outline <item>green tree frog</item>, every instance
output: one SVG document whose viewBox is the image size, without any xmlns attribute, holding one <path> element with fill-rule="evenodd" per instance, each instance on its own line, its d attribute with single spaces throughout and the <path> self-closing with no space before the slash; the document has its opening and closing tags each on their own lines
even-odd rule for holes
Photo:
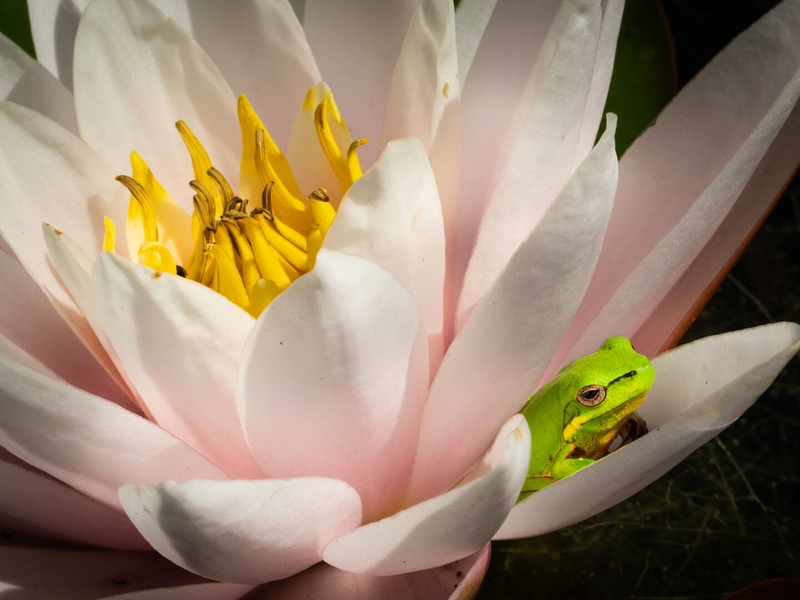
<svg viewBox="0 0 800 600">
<path fill-rule="evenodd" d="M 645 423 L 635 412 L 645 399 L 655 379 L 654 369 L 646 357 L 635 352 L 629 340 L 623 337 L 613 337 L 606 340 L 596 352 L 579 358 L 565 366 L 557 375 L 530 398 L 521 411 L 529 424 L 532 443 L 528 474 L 517 502 L 550 484 L 574 473 L 606 455 L 615 438 L 620 437 L 624 445 L 648 432 Z"/>
</svg>

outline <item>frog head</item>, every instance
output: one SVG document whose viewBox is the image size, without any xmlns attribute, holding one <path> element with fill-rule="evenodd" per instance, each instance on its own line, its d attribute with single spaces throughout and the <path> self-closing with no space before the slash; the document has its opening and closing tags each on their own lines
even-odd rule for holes
<svg viewBox="0 0 800 600">
<path fill-rule="evenodd" d="M 649 360 L 644 356 L 636 353 L 628 339 L 621 337 L 613 337 L 606 340 L 596 352 L 578 359 L 570 364 L 559 374 L 560 389 L 559 396 L 566 400 L 563 435 L 566 442 L 574 445 L 575 449 L 571 456 L 598 459 L 605 455 L 609 447 L 625 423 L 643 402 L 655 379 L 655 372 Z"/>
</svg>

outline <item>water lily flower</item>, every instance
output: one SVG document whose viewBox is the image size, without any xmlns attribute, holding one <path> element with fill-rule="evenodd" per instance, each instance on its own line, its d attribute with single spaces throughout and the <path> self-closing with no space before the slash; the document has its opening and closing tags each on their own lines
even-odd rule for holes
<svg viewBox="0 0 800 600">
<path fill-rule="evenodd" d="M 623 6 L 622 0 L 544 0 L 526 3 L 464 1 L 456 13 L 448 0 L 384 3 L 348 1 L 29 0 L 38 63 L 3 38 L 0 44 L 0 219 L 3 298 L 0 310 L 0 525 L 18 531 L 85 546 L 0 545 L 0 587 L 43 589 L 64 598 L 240 598 L 254 590 L 258 598 L 472 598 L 486 569 L 490 539 L 536 535 L 589 517 L 640 490 L 732 422 L 762 393 L 800 346 L 800 327 L 785 323 L 713 337 L 668 351 L 795 167 L 800 155 L 800 1 L 786 0 L 740 37 L 685 88 L 617 164 L 612 114 L 596 144 Z M 517 504 L 533 441 L 519 410 L 533 391 L 569 359 L 592 351 L 609 335 L 627 335 L 641 352 L 654 357 L 657 381 L 642 411 L 651 433 Z"/>
</svg>

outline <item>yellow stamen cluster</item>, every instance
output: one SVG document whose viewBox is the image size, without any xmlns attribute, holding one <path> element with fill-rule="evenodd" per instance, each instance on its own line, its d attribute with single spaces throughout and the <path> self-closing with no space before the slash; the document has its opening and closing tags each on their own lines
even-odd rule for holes
<svg viewBox="0 0 800 600">
<path fill-rule="evenodd" d="M 274 298 L 300 276 L 313 268 L 319 249 L 336 213 L 325 190 L 319 187 L 306 196 L 301 193 L 288 162 L 271 137 L 245 96 L 239 96 L 238 113 L 243 143 L 240 195 L 236 195 L 226 178 L 214 168 L 207 152 L 185 123 L 178 121 L 176 126 L 190 155 L 195 177 L 189 184 L 194 192 L 191 217 L 176 204 L 157 180 L 143 159 L 134 151 L 131 156 L 132 177 L 122 175 L 116 178 L 131 192 L 127 223 L 130 256 L 151 268 L 189 278 L 217 291 L 255 316 L 259 315 Z M 319 84 L 308 93 L 306 104 L 321 96 L 313 115 L 314 125 L 320 146 L 344 193 L 362 173 L 356 150 L 367 140 L 349 141 L 349 135 L 330 91 L 324 84 Z M 104 250 L 113 251 L 115 246 L 115 226 L 107 218 Z M 342 142 L 347 144 L 346 152 L 342 152 Z M 257 205 L 248 211 L 248 203 Z"/>
</svg>

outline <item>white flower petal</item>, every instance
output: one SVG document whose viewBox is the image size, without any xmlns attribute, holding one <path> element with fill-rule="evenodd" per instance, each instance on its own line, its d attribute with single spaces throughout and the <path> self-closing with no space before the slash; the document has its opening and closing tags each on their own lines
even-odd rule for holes
<svg viewBox="0 0 800 600">
<path fill-rule="evenodd" d="M 219 68 L 232 89 L 238 94 L 246 95 L 279 147 L 286 148 L 294 119 L 308 90 L 321 79 L 303 30 L 290 4 L 285 0 L 171 0 L 170 4 L 180 4 L 188 16 L 189 32 Z M 174 7 L 170 12 L 163 1 L 156 1 L 157 5 L 167 14 L 177 13 Z"/>
<path fill-rule="evenodd" d="M 477 477 L 441 495 L 401 511 L 380 521 L 367 524 L 331 542 L 323 552 L 323 560 L 336 567 L 354 573 L 376 575 L 394 575 L 436 567 L 465 557 L 479 550 L 493 536 L 515 503 L 527 472 L 530 454 L 530 433 L 526 421 L 520 415 L 516 415 L 500 429 L 493 447 L 488 454 L 486 467 Z M 444 455 L 437 460 L 446 460 Z"/>
<path fill-rule="evenodd" d="M 73 53 L 75 38 L 81 16 L 90 0 L 28 0 L 27 3 L 37 60 L 59 79 L 68 90 L 72 90 L 73 60 Z"/>
<path fill-rule="evenodd" d="M 570 177 L 576 163 L 583 159 L 576 154 L 581 135 L 582 122 L 593 74 L 598 41 L 602 24 L 602 14 L 600 4 L 591 0 L 566 0 L 558 12 L 543 49 L 530 76 L 509 128 L 509 134 L 500 153 L 509 157 L 507 161 L 500 160 L 501 173 L 482 221 L 474 249 L 465 275 L 457 310 L 456 325 L 457 331 L 477 302 L 485 295 L 515 251 L 540 221 Z"/>
<path fill-rule="evenodd" d="M 800 103 L 798 103 L 746 185 L 735 204 L 720 226 L 700 253 L 677 281 L 634 336 L 636 346 L 653 355 L 675 345 L 696 316 L 696 311 L 716 289 L 718 285 L 751 237 L 758 228 L 771 203 L 781 194 L 791 173 L 797 169 L 797 158 L 800 154 Z"/>
<path fill-rule="evenodd" d="M 218 293 L 196 282 L 134 264 L 112 253 L 102 253 L 95 263 L 92 278 L 97 299 L 99 316 L 128 377 L 159 425 L 201 453 L 234 478 L 254 478 L 262 475 L 246 444 L 239 419 L 235 392 L 238 368 L 245 341 L 255 322 L 252 317 Z"/>
<path fill-rule="evenodd" d="M 449 256 L 455 255 L 458 218 L 458 188 L 460 156 L 460 90 L 456 49 L 454 6 L 451 0 L 423 0 L 416 9 L 401 52 L 394 69 L 389 98 L 384 118 L 381 148 L 392 140 L 412 136 L 419 138 L 428 152 L 435 176 L 443 215 Z M 448 307 L 453 305 L 452 292 L 448 292 Z"/>
<path fill-rule="evenodd" d="M 441 567 L 394 576 L 383 577 L 350 573 L 321 563 L 293 577 L 271 584 L 258 596 L 259 600 L 374 600 L 466 600 L 474 597 L 488 567 L 490 546 L 486 545 L 483 549 L 468 557 Z"/>
<path fill-rule="evenodd" d="M 176 587 L 163 587 L 128 593 L 106 597 L 106 600 L 236 600 L 245 598 L 248 593 L 255 587 L 250 585 L 210 582 Z"/>
<path fill-rule="evenodd" d="M 0 480 L 4 481 L 0 495 L 0 524 L 5 527 L 41 536 L 97 546 L 130 550 L 151 550 L 150 546 L 141 536 L 129 520 L 118 512 L 83 495 L 66 485 L 41 473 L 17 463 L 16 459 L 6 459 L 5 452 L 0 449 Z"/>
<path fill-rule="evenodd" d="M 520 408 L 535 388 L 569 324 L 589 284 L 612 208 L 617 177 L 617 163 L 614 148 L 615 118 L 610 114 L 606 133 L 571 179 L 538 227 L 518 250 L 490 292 L 485 296 L 450 347 L 432 385 L 421 426 L 419 448 L 409 495 L 416 502 L 448 489 L 474 464 L 489 445 L 500 425 Z M 447 455 L 447 462 L 436 458 Z M 460 443 L 469 438 L 470 444 Z"/>
<path fill-rule="evenodd" d="M 96 395 L 106 398 L 133 410 L 137 410 L 131 401 L 75 336 L 47 298 L 18 261 L 4 252 L 0 252 L 0 279 L 5 283 L 0 289 L 0 332 L 11 342 L 69 383 Z M 3 355 L 20 362 L 8 353 Z"/>
<path fill-rule="evenodd" d="M 105 215 L 120 224 L 125 222 L 129 193 L 114 180 L 114 173 L 98 154 L 73 135 L 45 117 L 26 108 L 10 103 L 0 103 L 0 197 L 0 226 L 3 235 L 19 259 L 78 337 L 111 374 L 115 369 L 83 315 L 79 312 L 73 299 L 52 268 L 41 229 L 43 219 L 59 230 L 65 231 L 91 259 L 102 250 Z M 118 248 L 126 248 L 124 228 L 118 228 Z"/>
<path fill-rule="evenodd" d="M 5 36 L 0 33 L 0 99 L 14 102 L 37 111 L 56 121 L 76 135 L 78 130 L 72 95 L 57 79 L 40 64 Z"/>
<path fill-rule="evenodd" d="M 60 600 L 85 600 L 89 598 L 103 598 L 121 591 L 166 586 L 183 585 L 202 581 L 194 575 L 180 569 L 154 552 L 135 552 L 101 551 L 82 548 L 72 550 L 19 547 L 0 545 L 0 594 L 13 598 L 37 600 L 56 598 Z"/>
<path fill-rule="evenodd" d="M 128 515 L 147 540 L 163 555 L 187 570 L 215 579 L 239 583 L 259 583 L 283 578 L 301 571 L 319 561 L 324 546 L 337 536 L 356 527 L 361 521 L 361 506 L 357 492 L 343 481 L 313 477 L 287 480 L 193 481 L 181 484 L 165 482 L 155 486 L 129 484 L 119 488 L 120 499 Z"/>
<path fill-rule="evenodd" d="M 237 188 L 241 143 L 236 111 L 236 98 L 217 68 L 193 39 L 147 0 L 92 2 L 86 10 L 78 31 L 75 49 L 75 102 L 82 137 L 105 157 L 119 174 L 130 172 L 129 154 L 134 149 L 146 160 L 163 184 L 176 198 L 192 196 L 187 189 L 188 180 L 193 179 L 189 155 L 174 127 L 176 120 L 184 120 L 207 150 L 216 168 Z"/>
<path fill-rule="evenodd" d="M 45 241 L 53 267 L 77 304 L 81 315 L 85 318 L 102 348 L 102 352 L 94 351 L 95 356 L 107 370 L 118 386 L 130 394 L 137 406 L 137 413 L 140 409 L 147 415 L 147 411 L 135 389 L 130 383 L 117 355 L 106 334 L 101 321 L 99 309 L 92 286 L 91 275 L 92 261 L 80 247 L 66 234 L 45 223 L 42 227 L 42 235 Z"/>
<path fill-rule="evenodd" d="M 737 419 L 767 388 L 800 347 L 800 326 L 789 323 L 780 323 L 706 338 L 677 348 L 653 360 L 657 380 L 640 412 L 650 426 L 650 433 L 587 468 L 532 495 L 514 509 L 496 537 L 502 539 L 532 536 L 554 530 L 585 519 L 629 497 L 662 475 Z"/>
<path fill-rule="evenodd" d="M 581 128 L 581 136 L 577 146 L 576 157 L 573 168 L 588 154 L 595 142 L 606 102 L 615 60 L 615 54 L 625 2 L 621 0 L 605 0 L 603 10 L 603 19 L 595 57 L 595 63 Z"/>
<path fill-rule="evenodd" d="M 588 294 L 555 361 L 559 364 L 592 350 L 608 335 L 632 336 L 639 350 L 651 354 L 661 348 L 640 346 L 634 334 L 704 247 L 732 207 L 794 107 L 800 90 L 800 2 L 783 2 L 734 41 L 682 90 L 648 130 L 630 147 L 620 165 L 620 186 L 605 245 Z M 773 196 L 768 195 L 751 215 L 750 228 L 754 226 Z M 731 247 L 720 249 L 716 265 L 723 266 Z"/>
<path fill-rule="evenodd" d="M 434 177 L 423 146 L 415 137 L 390 142 L 379 159 L 365 175 L 353 184 L 341 202 L 336 218 L 325 238 L 324 248 L 363 257 L 384 268 L 408 290 L 419 308 L 429 334 L 431 343 L 431 359 L 438 361 L 442 353 L 442 310 L 445 262 L 444 237 L 441 206 Z"/>
<path fill-rule="evenodd" d="M 155 483 L 167 479 L 182 481 L 194 478 L 225 479 L 224 473 L 187 446 L 154 424 L 110 402 L 58 381 L 39 374 L 0 357 L 0 445 L 26 462 L 52 475 L 91 497 L 111 506 L 119 506 L 117 488 L 125 482 L 134 481 Z"/>
<path fill-rule="evenodd" d="M 0 355 L 41 374 L 56 379 L 62 379 L 57 375 L 50 368 L 21 348 L 2 334 L 0 334 Z"/>
<path fill-rule="evenodd" d="M 497 162 L 503 140 L 532 70 L 541 51 L 547 33 L 562 0 L 538 0 L 534 2 L 498 2 L 485 29 L 470 69 L 467 81 L 461 80 L 461 102 L 463 135 L 461 154 L 462 162 L 459 194 L 458 259 L 457 273 L 460 281 L 474 246 L 479 224 L 497 180 L 497 170 L 502 164 Z M 459 5 L 456 26 L 461 9 Z"/>
<path fill-rule="evenodd" d="M 389 93 L 391 69 L 400 53 L 408 27 L 417 4 L 417 0 L 401 0 L 390 2 L 376 2 L 369 0 L 348 0 L 333 2 L 326 0 L 305 0 L 303 26 L 323 79 L 331 86 L 340 109 L 355 137 L 378 141 Z M 359 151 L 365 165 L 371 165 L 381 151 L 378 143 L 363 146 Z"/>
<path fill-rule="evenodd" d="M 392 510 L 407 484 L 414 458 L 418 428 L 428 383 L 427 339 L 417 308 L 407 291 L 386 271 L 364 259 L 322 249 L 313 270 L 296 281 L 267 307 L 255 326 L 245 348 L 238 389 L 241 414 L 247 439 L 257 460 L 268 477 L 326 476 L 348 481 L 360 494 L 366 520 L 373 520 Z"/>
<path fill-rule="evenodd" d="M 459 80 L 462 89 L 464 85 L 481 41 L 497 4 L 497 0 L 461 0 L 458 5 L 455 24 L 456 28 L 457 54 Z"/>
</svg>

